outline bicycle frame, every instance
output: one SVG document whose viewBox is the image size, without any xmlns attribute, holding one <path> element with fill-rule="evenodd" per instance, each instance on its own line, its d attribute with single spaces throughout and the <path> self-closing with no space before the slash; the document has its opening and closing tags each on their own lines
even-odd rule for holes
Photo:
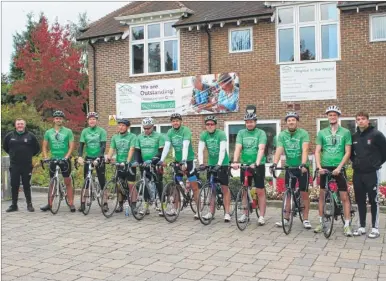
<svg viewBox="0 0 386 281">
<path fill-rule="evenodd" d="M 139 166 L 143 168 L 143 169 L 141 181 L 143 181 L 144 185 L 141 185 L 140 189 L 138 190 L 138 194 L 142 194 L 143 192 L 143 188 L 145 188 L 146 187 L 148 191 L 149 196 L 151 192 L 150 187 L 150 182 L 156 183 L 157 176 L 155 170 L 155 165 L 151 164 L 149 165 L 143 164 Z M 150 171 L 151 177 L 149 180 L 147 176 L 147 171 Z M 154 202 L 150 200 L 150 204 Z M 155 202 L 155 197 L 154 200 Z"/>
</svg>

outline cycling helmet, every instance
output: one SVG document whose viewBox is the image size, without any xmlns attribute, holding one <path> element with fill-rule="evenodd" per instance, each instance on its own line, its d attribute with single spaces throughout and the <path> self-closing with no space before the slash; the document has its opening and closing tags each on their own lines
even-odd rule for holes
<svg viewBox="0 0 386 281">
<path fill-rule="evenodd" d="M 99 116 L 98 115 L 96 112 L 89 112 L 87 115 L 87 119 L 91 118 L 92 117 L 93 117 L 97 119 L 98 119 Z"/>
<path fill-rule="evenodd" d="M 177 119 L 182 120 L 182 118 L 181 114 L 177 113 L 174 113 L 170 116 L 170 120 Z"/>
<path fill-rule="evenodd" d="M 131 124 L 129 120 L 127 119 L 119 119 L 117 123 L 120 124 L 121 123 L 127 126 L 130 126 Z"/>
<path fill-rule="evenodd" d="M 244 116 L 244 121 L 251 120 L 255 120 L 256 122 L 257 118 L 257 117 L 255 113 L 246 113 Z"/>
<path fill-rule="evenodd" d="M 215 116 L 214 115 L 210 115 L 205 118 L 205 123 L 209 122 L 207 121 L 212 121 L 216 124 L 217 124 L 217 120 Z"/>
<path fill-rule="evenodd" d="M 154 125 L 154 121 L 153 118 L 149 117 L 147 117 L 142 120 L 142 125 L 145 126 Z"/>
<path fill-rule="evenodd" d="M 55 117 L 60 117 L 65 118 L 65 114 L 61 111 L 60 110 L 56 110 L 56 112 L 55 110 L 52 116 Z"/>
<path fill-rule="evenodd" d="M 339 115 L 341 115 L 341 111 L 339 107 L 335 105 L 331 106 L 329 106 L 326 110 L 325 114 L 328 114 L 330 112 L 335 112 Z"/>
<path fill-rule="evenodd" d="M 297 119 L 298 122 L 299 120 L 299 115 L 295 112 L 287 112 L 286 117 L 285 115 L 285 120 L 286 122 L 288 118 L 293 117 Z"/>
</svg>

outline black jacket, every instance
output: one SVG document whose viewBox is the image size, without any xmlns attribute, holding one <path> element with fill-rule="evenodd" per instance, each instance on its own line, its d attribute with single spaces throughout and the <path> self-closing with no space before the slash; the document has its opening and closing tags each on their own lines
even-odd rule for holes
<svg viewBox="0 0 386 281">
<path fill-rule="evenodd" d="M 370 126 L 362 132 L 358 128 L 356 133 L 352 137 L 352 143 L 351 160 L 353 164 L 353 168 L 355 172 L 362 173 L 367 173 L 375 171 L 381 168 L 381 166 L 386 160 L 386 138 L 380 131 L 376 130 L 373 126 Z"/>
<path fill-rule="evenodd" d="M 32 167 L 32 157 L 38 154 L 40 150 L 40 146 L 34 134 L 31 133 L 26 130 L 23 134 L 19 134 L 15 131 L 9 132 L 5 137 L 3 143 L 3 149 L 9 154 L 10 158 L 10 163 L 11 167 L 14 165 Z"/>
</svg>

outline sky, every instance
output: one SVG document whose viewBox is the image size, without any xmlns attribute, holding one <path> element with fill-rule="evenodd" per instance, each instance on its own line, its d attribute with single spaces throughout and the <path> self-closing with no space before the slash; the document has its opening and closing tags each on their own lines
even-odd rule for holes
<svg viewBox="0 0 386 281">
<path fill-rule="evenodd" d="M 34 13 L 36 20 L 41 11 L 45 14 L 50 24 L 56 20 L 56 17 L 61 25 L 67 24 L 71 21 L 77 23 L 79 13 L 87 12 L 87 15 L 91 22 L 98 20 L 109 13 L 127 4 L 128 1 L 105 2 L 85 1 L 62 1 L 58 2 L 54 1 L 45 2 L 41 1 L 25 1 L 19 2 L 13 1 L 5 2 L 1 1 L 1 73 L 9 73 L 11 57 L 13 50 L 13 34 L 25 30 L 27 19 L 27 15 L 30 11 Z"/>
</svg>

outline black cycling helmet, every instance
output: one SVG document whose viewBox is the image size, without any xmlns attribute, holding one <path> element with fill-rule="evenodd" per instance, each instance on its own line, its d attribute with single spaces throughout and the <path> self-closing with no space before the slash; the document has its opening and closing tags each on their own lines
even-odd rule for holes
<svg viewBox="0 0 386 281">
<path fill-rule="evenodd" d="M 255 113 L 246 113 L 244 116 L 244 121 L 251 120 L 255 120 L 256 122 L 257 118 L 257 117 Z"/>
<path fill-rule="evenodd" d="M 213 115 L 208 115 L 205 119 L 205 121 L 203 122 L 207 123 L 208 121 L 212 121 L 216 124 L 217 124 L 217 120 L 215 116 Z"/>
<path fill-rule="evenodd" d="M 181 114 L 177 113 L 173 113 L 170 117 L 171 122 L 173 119 L 177 119 L 182 120 L 182 118 Z"/>
<path fill-rule="evenodd" d="M 119 124 L 121 123 L 127 126 L 130 126 L 131 124 L 129 120 L 127 119 L 120 119 L 116 122 Z"/>
<path fill-rule="evenodd" d="M 298 122 L 299 120 L 299 115 L 295 112 L 287 112 L 286 117 L 285 115 L 285 120 L 286 122 L 288 118 L 293 117 L 297 119 Z"/>
<path fill-rule="evenodd" d="M 52 116 L 55 117 L 60 117 L 65 118 L 65 114 L 61 111 L 60 110 L 56 110 L 56 112 L 55 110 Z"/>
<path fill-rule="evenodd" d="M 94 118 L 98 119 L 99 115 L 95 112 L 89 112 L 87 115 L 87 119 L 92 118 L 90 117 L 94 117 Z"/>
</svg>

